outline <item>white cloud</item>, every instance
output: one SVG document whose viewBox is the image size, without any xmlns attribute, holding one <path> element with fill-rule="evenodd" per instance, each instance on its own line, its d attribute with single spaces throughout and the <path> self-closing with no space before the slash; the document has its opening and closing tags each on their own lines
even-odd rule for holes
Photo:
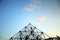
<svg viewBox="0 0 60 40">
<path fill-rule="evenodd" d="M 25 7 L 26 12 L 27 11 L 31 11 L 35 9 L 37 7 L 32 5 L 30 6 Z"/>
<path fill-rule="evenodd" d="M 41 8 L 40 7 L 40 0 L 31 0 L 31 3 L 23 9 L 26 11 L 31 11 L 37 9 Z"/>
</svg>

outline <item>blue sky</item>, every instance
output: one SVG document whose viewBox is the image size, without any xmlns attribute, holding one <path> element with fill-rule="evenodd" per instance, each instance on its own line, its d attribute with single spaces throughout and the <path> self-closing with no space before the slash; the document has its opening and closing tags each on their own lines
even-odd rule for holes
<svg viewBox="0 0 60 40">
<path fill-rule="evenodd" d="M 29 23 L 33 24 L 35 26 L 39 29 L 41 30 L 50 36 L 54 36 L 59 35 L 60 36 L 59 32 L 60 34 L 60 6 L 59 8 L 60 5 L 57 0 L 2 0 L 1 3 L 1 23 L 0 28 L 1 32 L 0 37 L 1 40 L 7 40 L 12 36 L 15 34 L 25 26 Z M 40 21 L 43 20 L 42 22 Z M 42 16 L 42 20 L 41 18 Z"/>
</svg>

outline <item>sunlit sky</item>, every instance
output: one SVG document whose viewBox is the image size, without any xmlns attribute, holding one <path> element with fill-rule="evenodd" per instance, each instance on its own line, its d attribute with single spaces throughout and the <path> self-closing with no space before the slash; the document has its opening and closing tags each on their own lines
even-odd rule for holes
<svg viewBox="0 0 60 40">
<path fill-rule="evenodd" d="M 7 40 L 12 36 L 18 32 L 18 31 L 22 29 L 27 25 L 29 24 L 27 23 L 30 23 L 35 26 L 39 29 L 46 33 L 48 35 L 52 37 L 55 37 L 56 35 L 60 36 L 60 6 L 59 8 L 60 4 L 59 1 L 60 3 L 60 1 L 56 0 L 2 0 L 1 2 L 0 0 L 1 4 L 1 20 L 0 24 L 1 22 L 0 29 L 0 39 L 3 40 Z"/>
</svg>

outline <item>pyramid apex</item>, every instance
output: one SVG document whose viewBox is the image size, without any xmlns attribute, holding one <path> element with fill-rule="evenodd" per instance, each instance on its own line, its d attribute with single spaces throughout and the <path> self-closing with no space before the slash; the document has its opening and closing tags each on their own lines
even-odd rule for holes
<svg viewBox="0 0 60 40">
<path fill-rule="evenodd" d="M 31 23 L 27 24 L 30 25 L 31 25 Z"/>
</svg>

